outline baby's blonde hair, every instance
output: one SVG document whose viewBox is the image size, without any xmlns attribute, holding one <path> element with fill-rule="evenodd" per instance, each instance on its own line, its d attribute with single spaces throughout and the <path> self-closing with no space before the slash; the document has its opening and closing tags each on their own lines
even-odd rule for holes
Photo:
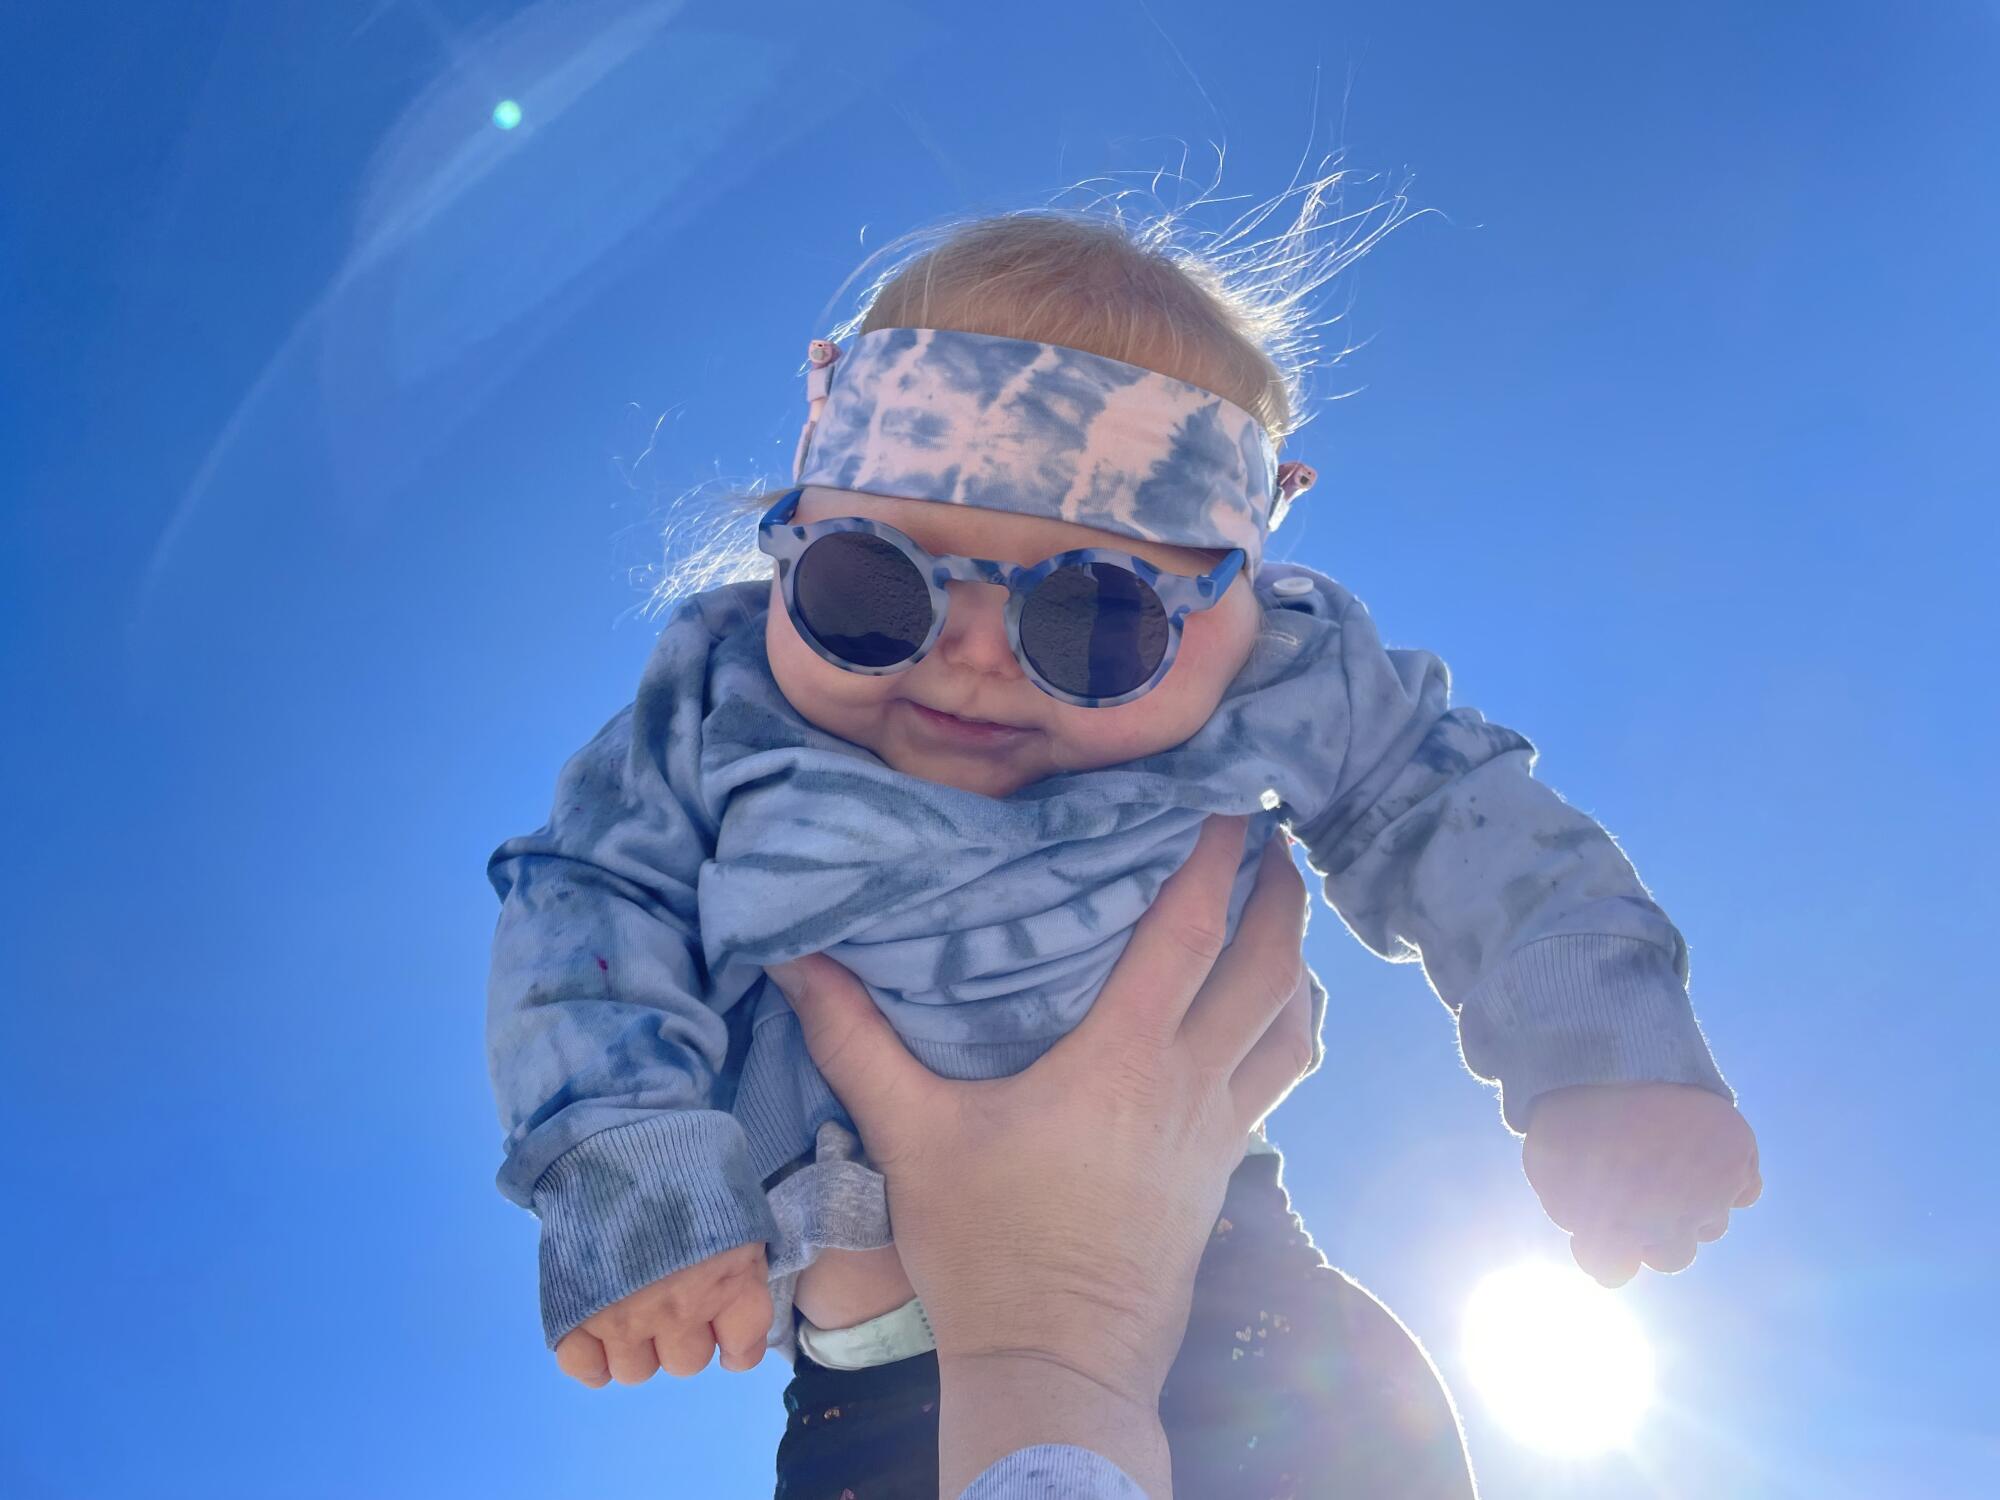
<svg viewBox="0 0 2000 1500">
<path fill-rule="evenodd" d="M 1286 375 L 1262 349 L 1256 308 L 1238 298 L 1208 264 L 1195 255 L 1176 257 L 1140 243 L 1117 221 L 1040 210 L 999 215 L 966 223 L 883 282 L 853 332 L 895 327 L 936 328 L 1016 338 L 1074 348 L 1170 375 L 1221 395 L 1256 416 L 1276 440 L 1291 431 L 1292 399 Z"/>
<path fill-rule="evenodd" d="M 1400 192 L 1354 215 L 1363 227 L 1326 247 L 1312 244 L 1326 201 L 1347 175 L 1337 171 L 1292 189 L 1207 238 L 1186 233 L 1181 220 L 1196 203 L 1128 225 L 1114 195 L 1109 210 L 1042 208 L 955 219 L 917 230 L 878 249 L 835 293 L 829 308 L 871 263 L 907 250 L 875 279 L 859 313 L 825 335 L 838 341 L 886 327 L 925 327 L 1004 336 L 1076 348 L 1164 373 L 1214 392 L 1253 414 L 1279 444 L 1299 429 L 1310 332 L 1321 325 L 1306 322 L 1306 298 L 1406 217 Z M 679 560 L 673 556 L 680 525 L 667 527 L 667 560 L 650 598 L 654 613 L 722 584 L 770 577 L 770 565 L 743 518 L 767 509 L 774 496 L 761 484 L 706 497 L 685 520 L 709 520 L 716 533 Z M 1304 195 L 1293 224 L 1271 238 L 1235 245 L 1295 193 Z M 1386 221 L 1366 224 L 1387 203 Z"/>
</svg>

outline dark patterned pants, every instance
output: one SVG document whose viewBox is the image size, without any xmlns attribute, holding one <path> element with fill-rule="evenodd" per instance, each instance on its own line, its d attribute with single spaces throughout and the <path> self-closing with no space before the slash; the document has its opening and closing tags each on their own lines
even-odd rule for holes
<svg viewBox="0 0 2000 1500">
<path fill-rule="evenodd" d="M 1189 1327 L 1160 1399 L 1177 1500 L 1469 1500 L 1474 1491 L 1454 1412 L 1442 1383 L 1416 1341 L 1381 1303 L 1325 1261 L 1294 1213 L 1278 1177 L 1279 1157 L 1259 1153 L 1237 1167 L 1198 1272 Z M 801 1353 L 784 1397 L 789 1420 L 777 1454 L 777 1500 L 937 1500 L 939 1372 L 934 1352 L 857 1372 L 824 1369 Z"/>
</svg>

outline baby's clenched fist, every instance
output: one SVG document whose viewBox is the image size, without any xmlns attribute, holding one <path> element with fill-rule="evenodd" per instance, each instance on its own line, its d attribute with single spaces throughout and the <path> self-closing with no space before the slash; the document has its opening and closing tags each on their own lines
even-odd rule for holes
<svg viewBox="0 0 2000 1500">
<path fill-rule="evenodd" d="M 596 1313 L 563 1336 L 554 1350 L 559 1367 L 567 1374 L 596 1389 L 614 1378 L 622 1384 L 642 1383 L 657 1370 L 688 1377 L 703 1370 L 719 1346 L 724 1369 L 749 1370 L 761 1360 L 775 1311 L 768 1287 L 764 1245 L 760 1242 L 736 1247 L 661 1278 Z"/>
<path fill-rule="evenodd" d="M 1524 1169 L 1550 1217 L 1572 1236 L 1572 1254 L 1581 1268 L 1607 1287 L 1630 1281 L 1642 1263 L 1662 1272 L 1678 1272 L 1694 1260 L 1698 1244 L 1720 1238 L 1733 1210 L 1754 1204 L 1762 1189 L 1755 1134 L 1730 1102 L 1701 1088 L 1677 1083 L 1569 1086 L 1540 1096 L 1531 1109 L 1524 1145 Z"/>
</svg>

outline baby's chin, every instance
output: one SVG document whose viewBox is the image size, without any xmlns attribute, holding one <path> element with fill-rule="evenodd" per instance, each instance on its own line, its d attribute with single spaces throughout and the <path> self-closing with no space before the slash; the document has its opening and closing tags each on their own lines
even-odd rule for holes
<svg viewBox="0 0 2000 1500">
<path fill-rule="evenodd" d="M 1006 744 L 968 750 L 932 742 L 915 721 L 915 711 L 906 703 L 885 703 L 879 716 L 874 716 L 865 739 L 855 732 L 845 736 L 869 749 L 894 770 L 926 782 L 995 798 L 1004 797 L 1052 773 L 1048 739 L 1042 731 L 1030 730 Z"/>
<path fill-rule="evenodd" d="M 1004 798 L 1047 775 L 1045 770 L 1026 771 L 1004 766 L 969 768 L 926 763 L 925 757 L 907 757 L 891 752 L 880 757 L 895 770 L 918 780 L 992 798 Z"/>
<path fill-rule="evenodd" d="M 778 687 L 797 712 L 822 731 L 868 750 L 890 768 L 919 780 L 1000 799 L 1055 774 L 1084 772 L 1123 764 L 1177 746 L 1200 728 L 1215 704 L 1164 690 L 1119 710 L 1074 710 L 1056 715 L 1003 740 L 962 744 L 926 725 L 911 699 L 899 695 L 877 698 L 793 690 L 819 687 L 810 671 L 803 681 L 786 681 L 793 674 L 780 670 Z"/>
<path fill-rule="evenodd" d="M 954 745 L 926 730 L 909 701 L 889 699 L 865 707 L 856 704 L 794 703 L 801 715 L 826 732 L 867 749 L 892 769 L 921 781 L 1000 799 L 1060 771 L 1092 769 L 1131 758 L 1124 745 L 1076 745 L 1070 737 L 1045 728 L 1031 729 L 1002 743 L 974 747 Z"/>
</svg>

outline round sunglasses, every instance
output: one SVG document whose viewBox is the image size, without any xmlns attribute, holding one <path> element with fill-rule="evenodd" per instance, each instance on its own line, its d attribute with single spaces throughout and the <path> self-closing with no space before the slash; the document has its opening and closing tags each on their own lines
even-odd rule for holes
<svg viewBox="0 0 2000 1500">
<path fill-rule="evenodd" d="M 1197 577 L 1170 573 L 1133 554 L 1100 548 L 1072 549 L 1028 567 L 996 560 L 931 554 L 889 524 L 862 517 L 835 517 L 797 526 L 790 522 L 803 493 L 803 485 L 785 493 L 758 522 L 758 548 L 775 559 L 786 611 L 806 643 L 825 661 L 850 672 L 873 676 L 901 672 L 925 658 L 942 631 L 949 608 L 948 581 L 991 583 L 1009 589 L 1005 618 L 1010 645 L 1025 674 L 1051 698 L 1082 707 L 1111 707 L 1142 697 L 1166 675 L 1178 651 L 1186 615 L 1214 607 L 1247 559 L 1238 548 L 1211 572 Z"/>
</svg>

